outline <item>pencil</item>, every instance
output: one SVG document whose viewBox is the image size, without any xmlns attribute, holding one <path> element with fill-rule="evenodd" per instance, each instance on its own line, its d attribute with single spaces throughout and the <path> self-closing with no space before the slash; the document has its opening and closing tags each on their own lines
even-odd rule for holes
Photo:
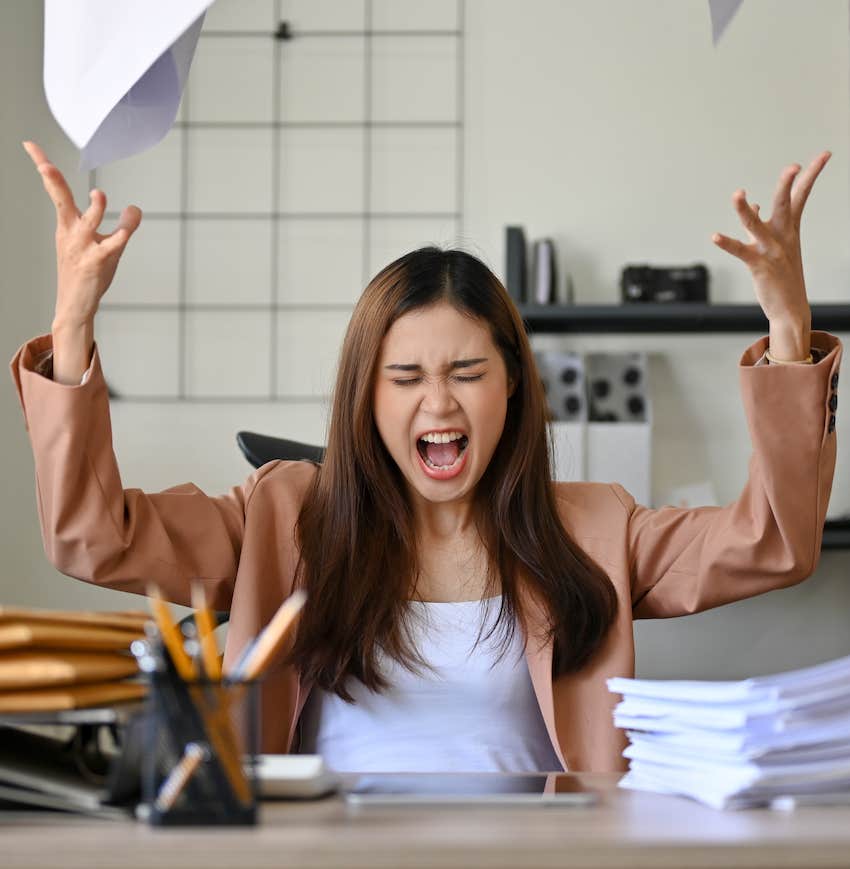
<svg viewBox="0 0 850 869">
<path fill-rule="evenodd" d="M 195 622 L 198 629 L 199 640 L 205 673 L 208 679 L 216 681 L 221 679 L 221 667 L 217 644 L 214 633 L 215 628 L 211 611 L 207 603 L 204 588 L 198 583 L 193 583 L 191 591 Z"/>
<path fill-rule="evenodd" d="M 281 605 L 272 619 L 260 635 L 255 645 L 234 677 L 244 681 L 250 681 L 259 677 L 271 663 L 283 645 L 291 628 L 295 625 L 307 598 L 306 592 L 298 588 Z"/>
<path fill-rule="evenodd" d="M 157 586 L 150 584 L 148 588 L 148 598 L 163 641 L 178 673 L 184 681 L 190 681 L 197 678 L 197 670 L 194 663 L 183 647 L 182 637 Z"/>
</svg>

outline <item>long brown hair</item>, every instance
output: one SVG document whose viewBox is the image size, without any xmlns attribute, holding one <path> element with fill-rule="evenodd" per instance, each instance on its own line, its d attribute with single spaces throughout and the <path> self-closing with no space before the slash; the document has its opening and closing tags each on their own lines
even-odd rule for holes
<svg viewBox="0 0 850 869">
<path fill-rule="evenodd" d="M 412 511 L 402 474 L 382 442 L 373 417 L 373 389 L 382 340 L 393 323 L 405 313 L 444 301 L 488 326 L 516 387 L 508 402 L 504 432 L 474 494 L 475 525 L 488 557 L 488 587 L 502 593 L 501 608 L 492 630 L 502 627 L 505 648 L 513 635 L 516 618 L 525 619 L 516 587 L 521 572 L 549 615 L 554 675 L 580 669 L 600 646 L 617 612 L 616 593 L 608 576 L 569 536 L 558 517 L 552 485 L 548 444 L 546 399 L 521 318 L 501 282 L 480 260 L 465 251 L 427 247 L 406 254 L 381 270 L 367 286 L 353 312 L 341 350 L 325 457 L 301 508 L 297 529 L 301 552 L 295 581 L 310 593 L 289 658 L 306 678 L 347 700 L 352 699 L 343 682 L 355 676 L 373 691 L 388 687 L 375 656 L 379 649 L 413 671 L 424 663 L 410 640 L 407 602 L 419 570 Z"/>
</svg>

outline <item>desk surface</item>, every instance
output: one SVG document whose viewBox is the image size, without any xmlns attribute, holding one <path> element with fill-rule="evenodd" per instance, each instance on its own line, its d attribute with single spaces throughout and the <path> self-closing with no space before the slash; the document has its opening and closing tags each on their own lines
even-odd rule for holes
<svg viewBox="0 0 850 869">
<path fill-rule="evenodd" d="M 654 867 L 850 867 L 850 807 L 810 807 L 787 813 L 764 810 L 718 812 L 686 799 L 616 789 L 617 775 L 580 775 L 583 782 L 601 790 L 601 803 L 594 808 L 378 809 L 353 809 L 334 796 L 320 801 L 263 803 L 259 828 L 153 829 L 143 824 L 40 812 L 0 812 L 0 843 L 3 865 L 70 869 L 84 867 L 250 867 L 487 867 Z"/>
</svg>

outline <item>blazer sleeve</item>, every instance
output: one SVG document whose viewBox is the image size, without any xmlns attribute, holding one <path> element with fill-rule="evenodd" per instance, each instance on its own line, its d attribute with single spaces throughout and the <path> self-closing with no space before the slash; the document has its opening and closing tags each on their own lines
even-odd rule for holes
<svg viewBox="0 0 850 869">
<path fill-rule="evenodd" d="M 612 486 L 627 512 L 629 565 L 633 612 L 635 618 L 669 617 L 693 613 L 797 583 L 809 576 L 817 565 L 836 459 L 835 411 L 842 346 L 836 336 L 823 332 L 812 332 L 812 346 L 820 358 L 814 365 L 757 365 L 769 341 L 763 337 L 744 352 L 739 365 L 741 393 L 753 450 L 749 462 L 748 480 L 737 500 L 723 507 L 650 509 L 637 503 L 620 485 Z"/>
<path fill-rule="evenodd" d="M 108 393 L 96 345 L 88 378 L 81 385 L 63 385 L 38 373 L 37 364 L 53 348 L 50 334 L 26 342 L 10 362 L 34 456 L 37 504 L 44 548 L 49 561 L 61 572 L 98 585 L 144 594 L 150 581 L 156 583 L 169 600 L 189 606 L 191 579 L 203 581 L 212 607 L 229 610 L 241 550 L 247 506 L 259 481 L 278 463 L 268 463 L 222 496 L 209 496 L 189 482 L 154 494 L 123 487 L 113 448 Z"/>
</svg>

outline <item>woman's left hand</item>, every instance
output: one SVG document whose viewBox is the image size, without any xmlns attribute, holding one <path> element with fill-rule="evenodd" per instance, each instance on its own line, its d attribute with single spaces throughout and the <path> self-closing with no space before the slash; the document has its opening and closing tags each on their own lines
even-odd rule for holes
<svg viewBox="0 0 850 869">
<path fill-rule="evenodd" d="M 772 355 L 779 359 L 799 359 L 807 356 L 811 317 L 804 281 L 800 237 L 802 212 L 815 180 L 831 156 L 831 152 L 825 151 L 815 158 L 792 186 L 801 168 L 799 164 L 792 164 L 782 171 L 774 194 L 772 214 L 768 220 L 761 220 L 758 204 L 749 205 L 744 189 L 735 190 L 732 201 L 751 240 L 750 245 L 716 232 L 711 238 L 717 246 L 742 260 L 751 270 L 757 298 L 770 324 L 770 347 Z"/>
</svg>

